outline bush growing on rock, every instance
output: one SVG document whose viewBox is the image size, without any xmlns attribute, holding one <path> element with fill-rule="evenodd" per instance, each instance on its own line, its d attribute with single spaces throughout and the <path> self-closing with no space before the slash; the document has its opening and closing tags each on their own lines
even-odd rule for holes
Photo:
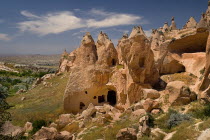
<svg viewBox="0 0 210 140">
<path fill-rule="evenodd" d="M 194 107 L 189 110 L 189 114 L 192 114 L 193 117 L 204 120 L 209 118 L 210 116 L 210 103 L 209 103 L 205 105 L 198 104 L 193 106 Z"/>
<path fill-rule="evenodd" d="M 32 129 L 31 134 L 35 134 L 36 132 L 42 128 L 42 126 L 47 126 L 47 122 L 44 120 L 37 120 L 33 122 L 32 127 L 33 125 L 33 131 Z"/>
<path fill-rule="evenodd" d="M 170 130 L 173 126 L 174 127 L 182 123 L 182 122 L 191 120 L 191 117 L 189 115 L 183 114 L 180 113 L 176 111 L 172 111 L 170 115 L 169 120 L 167 122 L 167 126 Z"/>
</svg>

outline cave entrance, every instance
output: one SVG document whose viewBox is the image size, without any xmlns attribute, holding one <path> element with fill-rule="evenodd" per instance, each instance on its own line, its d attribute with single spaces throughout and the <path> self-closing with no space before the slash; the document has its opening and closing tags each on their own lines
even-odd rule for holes
<svg viewBox="0 0 210 140">
<path fill-rule="evenodd" d="M 83 109 L 85 106 L 86 105 L 82 102 L 80 102 L 80 109 Z"/>
<path fill-rule="evenodd" d="M 110 90 L 109 92 L 108 90 L 107 101 L 108 101 L 110 105 L 115 105 L 116 103 L 116 92 L 114 90 Z"/>
<path fill-rule="evenodd" d="M 112 59 L 112 66 L 115 66 L 116 64 L 116 60 L 114 59 Z"/>
<path fill-rule="evenodd" d="M 98 103 L 101 103 L 105 102 L 105 98 L 103 94 L 102 96 L 98 96 Z"/>
</svg>

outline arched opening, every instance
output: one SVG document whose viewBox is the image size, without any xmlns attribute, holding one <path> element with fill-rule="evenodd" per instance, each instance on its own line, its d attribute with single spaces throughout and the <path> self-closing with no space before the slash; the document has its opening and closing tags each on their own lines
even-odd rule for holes
<svg viewBox="0 0 210 140">
<path fill-rule="evenodd" d="M 115 66 L 116 64 L 116 60 L 114 59 L 112 59 L 112 66 Z"/>
<path fill-rule="evenodd" d="M 80 102 L 80 109 L 83 109 L 85 106 L 86 105 L 82 102 Z"/>
<path fill-rule="evenodd" d="M 139 63 L 139 67 L 142 68 L 144 67 L 145 59 L 146 58 L 140 58 Z"/>
<path fill-rule="evenodd" d="M 108 90 L 107 100 L 109 103 L 109 104 L 114 106 L 116 103 L 116 92 L 114 90 L 110 90 L 109 92 Z"/>
<path fill-rule="evenodd" d="M 98 103 L 101 103 L 105 102 L 105 98 L 103 94 L 102 96 L 98 96 Z"/>
</svg>

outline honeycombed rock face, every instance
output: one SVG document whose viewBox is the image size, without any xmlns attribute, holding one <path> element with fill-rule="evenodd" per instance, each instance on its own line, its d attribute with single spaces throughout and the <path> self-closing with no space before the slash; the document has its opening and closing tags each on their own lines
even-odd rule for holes
<svg viewBox="0 0 210 140">
<path fill-rule="evenodd" d="M 198 24 L 192 16 L 181 30 L 177 29 L 174 17 L 171 20 L 171 24 L 169 28 L 167 21 L 162 28 L 157 29 L 152 31 L 152 36 L 148 39 L 141 26 L 134 27 L 130 35 L 124 34 L 123 36 L 118 42 L 116 50 L 113 43 L 105 33 L 101 32 L 98 36 L 96 43 L 94 41 L 89 32 L 84 36 L 81 42 L 81 46 L 69 54 L 65 51 L 62 56 L 60 64 L 59 73 L 67 71 L 70 74 L 64 97 L 64 108 L 66 111 L 74 113 L 81 112 L 87 108 L 89 104 L 98 105 L 108 104 L 126 109 L 134 103 L 138 102 L 141 100 L 147 100 L 144 95 L 145 93 L 145 89 L 151 89 L 154 87 L 166 91 L 164 83 L 161 84 L 160 75 L 172 74 L 186 72 L 184 73 L 203 80 L 198 80 L 199 84 L 199 90 L 206 94 L 210 91 L 209 80 L 210 65 L 209 60 L 210 44 L 207 40 L 209 33 L 208 29 L 210 24 L 210 7 L 205 14 L 203 14 L 199 23 Z M 205 68 L 205 73 L 200 72 Z M 191 88 L 192 85 L 186 85 Z"/>
<path fill-rule="evenodd" d="M 201 84 L 200 89 L 201 90 L 203 91 L 207 89 L 208 88 L 210 88 L 210 35 L 208 38 L 206 49 L 206 59 L 205 70 Z M 209 90 L 208 91 L 209 93 Z"/>
<path fill-rule="evenodd" d="M 127 73 L 127 79 L 128 79 L 132 82 L 144 84 L 148 83 L 149 84 L 153 84 L 157 81 L 158 77 L 158 73 L 157 70 L 154 65 L 154 56 L 152 51 L 150 47 L 151 47 L 150 42 L 144 33 L 141 27 L 134 27 L 129 38 L 124 37 L 119 41 L 118 46 L 118 50 L 120 50 L 121 54 L 120 53 L 125 69 Z"/>
<path fill-rule="evenodd" d="M 83 67 L 94 64 L 97 60 L 98 59 L 96 46 L 94 41 L 91 35 L 89 34 L 91 33 L 86 33 L 86 34 L 83 38 L 81 42 L 81 46 L 76 50 L 76 55 L 75 62 L 74 62 L 77 66 L 81 66 Z"/>
<path fill-rule="evenodd" d="M 81 46 L 68 56 L 68 59 L 64 59 L 62 62 L 63 65 L 67 64 L 71 64 L 69 68 L 70 75 L 64 97 L 64 109 L 69 112 L 75 113 L 83 111 L 91 103 L 94 105 L 102 105 L 105 103 L 112 105 L 121 105 L 127 107 L 131 104 L 138 101 L 143 98 L 143 88 L 149 88 L 156 83 L 159 77 L 158 72 L 154 65 L 154 56 L 152 51 L 150 48 L 150 41 L 145 35 L 141 27 L 135 27 L 131 33 L 129 39 L 126 35 L 119 41 L 118 48 L 121 52 L 119 55 L 118 54 L 113 44 L 106 34 L 102 32 L 99 34 L 96 46 L 90 34 L 86 34 L 81 42 Z M 121 61 L 123 65 L 118 65 L 118 55 L 121 56 Z M 70 59 L 70 55 L 74 57 L 74 59 Z M 63 69 L 64 66 L 59 68 Z"/>
<path fill-rule="evenodd" d="M 111 66 L 115 66 L 118 62 L 117 51 L 114 46 L 114 45 L 105 33 L 101 32 L 100 33 L 98 36 L 98 40 L 96 44 L 97 49 L 98 59 L 97 63 L 101 65 Z"/>
</svg>

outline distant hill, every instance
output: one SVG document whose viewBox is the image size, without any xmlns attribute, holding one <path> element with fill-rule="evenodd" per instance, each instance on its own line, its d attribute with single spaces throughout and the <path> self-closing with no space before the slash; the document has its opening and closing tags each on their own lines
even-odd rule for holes
<svg viewBox="0 0 210 140">
<path fill-rule="evenodd" d="M 45 65 L 58 66 L 59 64 L 60 55 L 42 55 L 36 54 L 38 55 L 22 55 L 6 56 L 0 56 L 0 62 L 11 63 L 19 64 L 32 65 L 38 65 L 42 66 Z"/>
</svg>

